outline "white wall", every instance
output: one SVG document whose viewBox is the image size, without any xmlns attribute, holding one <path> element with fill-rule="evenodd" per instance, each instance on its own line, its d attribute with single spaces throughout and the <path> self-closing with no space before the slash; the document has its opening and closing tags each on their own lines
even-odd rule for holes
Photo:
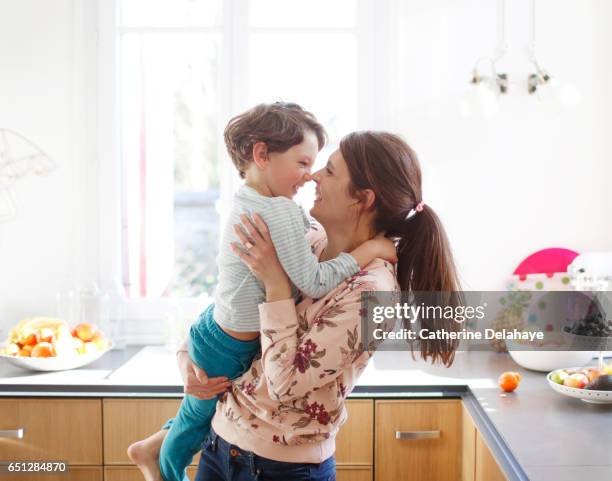
<svg viewBox="0 0 612 481">
<path fill-rule="evenodd" d="M 24 316 L 54 314 L 56 292 L 77 278 L 95 278 L 97 266 L 97 201 L 95 125 L 96 114 L 95 51 L 96 20 L 94 11 L 83 6 L 95 7 L 95 2 L 74 0 L 21 0 L 17 2 L 4 1 L 0 3 L 0 126 L 18 131 L 39 145 L 57 163 L 57 170 L 46 178 L 33 177 L 25 178 L 14 186 L 13 195 L 19 207 L 18 218 L 12 222 L 0 224 L 0 328 L 10 326 Z"/>
<path fill-rule="evenodd" d="M 544 247 L 563 246 L 582 251 L 612 249 L 611 209 L 612 191 L 605 182 L 612 178 L 612 139 L 605 137 L 612 123 L 612 59 L 606 48 L 612 40 L 606 29 L 612 19 L 612 7 L 607 0 L 539 0 L 538 55 L 543 66 L 560 79 L 572 81 L 582 92 L 585 100 L 579 109 L 556 117 L 550 112 L 538 110 L 534 100 L 524 93 L 529 66 L 525 59 L 527 0 L 509 0 L 509 53 L 502 65 L 511 78 L 511 93 L 503 100 L 502 111 L 493 121 L 465 120 L 456 117 L 451 104 L 465 86 L 475 59 L 492 52 L 496 41 L 496 2 L 489 0 L 414 0 L 397 2 L 402 7 L 396 83 L 401 92 L 389 107 L 389 124 L 370 127 L 392 127 L 404 134 L 420 154 L 425 176 L 425 200 L 440 213 L 448 229 L 467 288 L 478 289 L 503 287 L 502 281 L 525 255 Z M 20 131 L 41 145 L 58 164 L 58 170 L 46 179 L 30 178 L 16 185 L 15 194 L 22 212 L 16 221 L 0 225 L 0 328 L 6 328 L 27 315 L 54 314 L 55 292 L 71 282 L 97 277 L 99 261 L 98 226 L 99 195 L 96 161 L 97 97 L 96 2 L 92 0 L 22 0 L 0 2 L 0 126 Z M 440 105 L 439 113 L 433 117 L 426 114 L 435 103 Z"/>
<path fill-rule="evenodd" d="M 528 0 L 507 0 L 507 55 L 499 62 L 500 70 L 510 75 L 510 92 L 502 100 L 499 114 L 490 120 L 460 118 L 453 103 L 466 87 L 472 67 L 479 57 L 493 54 L 497 43 L 497 0 L 412 0 L 402 3 L 399 64 L 401 92 L 398 103 L 396 128 L 403 133 L 419 154 L 424 172 L 424 197 L 440 214 L 448 230 L 464 280 L 464 288 L 476 290 L 504 288 L 506 279 L 522 259 L 531 253 L 546 247 L 565 247 L 579 251 L 612 250 L 612 136 L 612 56 L 608 50 L 611 43 L 612 2 L 604 0 L 537 0 L 537 57 L 540 64 L 559 80 L 571 82 L 582 92 L 583 102 L 579 108 L 557 114 L 526 94 L 527 75 L 534 71 L 525 54 L 529 36 L 528 21 Z M 437 115 L 427 115 L 433 104 L 439 107 Z"/>
</svg>

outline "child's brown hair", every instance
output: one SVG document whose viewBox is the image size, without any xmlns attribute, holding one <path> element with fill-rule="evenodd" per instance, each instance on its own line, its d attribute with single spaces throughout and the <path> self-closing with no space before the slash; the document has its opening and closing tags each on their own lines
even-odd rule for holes
<svg viewBox="0 0 612 481">
<path fill-rule="evenodd" d="M 303 141 L 305 131 L 312 131 L 317 137 L 319 151 L 325 144 L 327 135 L 324 128 L 316 119 L 314 115 L 295 103 L 276 102 L 271 104 L 260 104 L 231 119 L 225 129 L 224 138 L 228 152 L 241 177 L 244 178 L 249 163 L 253 160 L 252 153 L 254 144 L 258 142 L 265 142 L 268 152 L 284 152 Z"/>
</svg>

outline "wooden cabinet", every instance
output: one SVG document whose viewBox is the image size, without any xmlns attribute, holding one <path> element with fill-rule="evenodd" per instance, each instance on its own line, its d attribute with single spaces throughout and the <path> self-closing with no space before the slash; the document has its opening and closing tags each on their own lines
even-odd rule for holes
<svg viewBox="0 0 612 481">
<path fill-rule="evenodd" d="M 181 401 L 176 399 L 104 399 L 103 404 L 104 426 L 104 465 L 128 465 L 132 464 L 126 453 L 127 447 L 134 442 L 143 439 L 160 430 L 166 421 L 176 415 Z M 199 453 L 191 463 L 197 465 L 199 461 Z"/>
<path fill-rule="evenodd" d="M 462 414 L 463 433 L 462 464 L 461 481 L 508 481 L 483 438 L 481 434 L 476 427 L 467 409 L 463 405 Z"/>
<path fill-rule="evenodd" d="M 361 400 L 348 400 L 346 405 L 348 416 L 346 423 L 342 426 L 336 439 L 337 481 L 372 481 L 373 465 L 374 419 L 374 401 L 369 399 Z"/>
<path fill-rule="evenodd" d="M 375 481 L 387 481 L 404 479 L 414 481 L 426 480 L 431 481 L 458 480 L 465 481 L 507 481 L 505 477 L 465 406 L 459 400 L 431 401 L 400 401 L 377 401 L 375 405 Z M 401 441 L 402 433 L 407 439 Z"/>
<path fill-rule="evenodd" d="M 351 466 L 372 466 L 373 462 L 374 407 L 374 400 L 348 400 L 346 405 L 347 407 L 348 418 L 346 422 L 342 427 L 336 439 L 336 461 L 338 465 Z"/>
<path fill-rule="evenodd" d="M 373 481 L 373 471 L 372 467 L 349 467 L 338 465 L 336 472 L 336 481 Z"/>
<path fill-rule="evenodd" d="M 347 401 L 348 419 L 338 434 L 336 456 L 338 481 L 394 481 L 399 480 L 422 481 L 507 481 L 465 406 L 458 400 L 390 400 L 352 399 Z M 44 474 L 46 481 L 142 481 L 142 474 L 127 458 L 126 449 L 130 444 L 159 430 L 166 420 L 174 416 L 180 404 L 180 399 L 74 399 L 0 398 L 0 431 L 23 430 L 23 438 L 0 438 L 0 461 L 54 460 L 69 462 L 69 472 L 62 474 Z M 194 479 L 199 459 L 198 454 L 188 472 L 189 479 Z M 41 479 L 41 474 L 18 476 L 23 481 Z"/>
<path fill-rule="evenodd" d="M 44 474 L 44 479 L 48 481 L 62 480 L 66 481 L 143 480 L 140 471 L 132 465 L 126 453 L 128 445 L 159 430 L 165 421 L 176 414 L 180 401 L 175 399 L 105 399 L 58 399 L 8 398 L 0 400 L 0 431 L 6 436 L 12 435 L 12 431 L 22 430 L 22 437 L 4 437 L 0 436 L 0 460 L 9 461 L 65 461 L 69 466 L 68 473 Z M 19 480 L 41 479 L 42 474 L 19 474 Z M 194 477 L 195 467 L 188 469 L 188 474 Z M 199 454 L 193 462 L 199 462 Z"/>
<path fill-rule="evenodd" d="M 428 480 L 437 481 L 456 481 L 460 476 L 461 420 L 461 400 L 380 400 L 375 402 L 375 481 L 394 481 L 399 480 L 422 481 Z"/>
<path fill-rule="evenodd" d="M 104 468 L 104 481 L 143 481 L 143 476 L 137 467 L 130 466 L 108 466 Z M 190 480 L 194 480 L 197 469 L 194 465 L 187 468 L 187 474 Z"/>
<path fill-rule="evenodd" d="M 475 481 L 476 442 L 476 427 L 465 405 L 462 405 L 462 442 L 461 465 L 461 481 Z"/>
<path fill-rule="evenodd" d="M 23 430 L 22 438 L 0 438 L 0 460 L 11 461 L 66 461 L 70 466 L 87 465 L 102 465 L 102 413 L 100 400 L 16 398 L 0 399 L 0 430 L 4 431 Z"/>
<path fill-rule="evenodd" d="M 507 479 L 501 470 L 499 466 L 478 430 L 476 433 L 476 446 L 475 477 L 475 481 L 507 481 Z"/>
<path fill-rule="evenodd" d="M 134 481 L 142 479 L 139 471 L 131 463 L 126 454 L 127 446 L 133 442 L 149 435 L 159 429 L 167 419 L 174 416 L 180 404 L 180 400 L 150 399 L 104 399 L 103 404 L 105 481 Z M 348 418 L 337 439 L 337 447 L 338 479 L 348 481 L 372 481 L 373 460 L 374 402 L 368 398 L 363 400 L 349 400 L 347 404 Z M 187 470 L 192 480 L 196 470 L 195 466 Z M 199 463 L 199 454 L 194 460 L 193 465 Z"/>
</svg>

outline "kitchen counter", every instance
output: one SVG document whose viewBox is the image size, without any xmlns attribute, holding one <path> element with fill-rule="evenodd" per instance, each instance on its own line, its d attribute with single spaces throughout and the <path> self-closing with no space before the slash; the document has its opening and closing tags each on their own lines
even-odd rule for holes
<svg viewBox="0 0 612 481">
<path fill-rule="evenodd" d="M 397 398 L 416 397 L 436 398 L 453 397 L 462 399 L 502 469 L 509 480 L 554 481 L 586 480 L 601 481 L 612 479 L 612 405 L 594 405 L 560 395 L 548 387 L 545 374 L 521 369 L 508 355 L 488 352 L 458 353 L 452 368 L 434 367 L 420 361 L 413 361 L 409 353 L 397 352 L 378 352 L 364 373 L 351 397 Z M 172 352 L 158 346 L 130 347 L 123 351 L 112 351 L 91 365 L 76 370 L 51 373 L 32 373 L 0 362 L 0 396 L 139 397 L 182 397 L 181 379 Z M 520 371 L 523 380 L 515 393 L 501 393 L 495 382 L 499 374 L 508 370 Z"/>
</svg>

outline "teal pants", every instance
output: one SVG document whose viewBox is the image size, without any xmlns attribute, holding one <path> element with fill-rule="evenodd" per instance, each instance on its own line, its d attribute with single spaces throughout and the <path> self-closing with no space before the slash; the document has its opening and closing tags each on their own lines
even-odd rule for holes
<svg viewBox="0 0 612 481">
<path fill-rule="evenodd" d="M 185 395 L 175 418 L 168 421 L 162 429 L 169 429 L 160 451 L 159 466 L 164 481 L 188 481 L 185 470 L 197 452 L 201 450 L 202 444 L 210 429 L 212 418 L 215 412 L 217 399 L 200 400 L 190 395 Z M 260 340 L 246 341 L 237 340 L 224 332 L 213 319 L 214 306 L 210 305 L 190 328 L 188 343 L 189 354 L 192 361 L 206 372 L 209 377 L 223 376 L 233 379 L 244 373 L 250 366 L 255 356 L 260 350 Z"/>
</svg>

